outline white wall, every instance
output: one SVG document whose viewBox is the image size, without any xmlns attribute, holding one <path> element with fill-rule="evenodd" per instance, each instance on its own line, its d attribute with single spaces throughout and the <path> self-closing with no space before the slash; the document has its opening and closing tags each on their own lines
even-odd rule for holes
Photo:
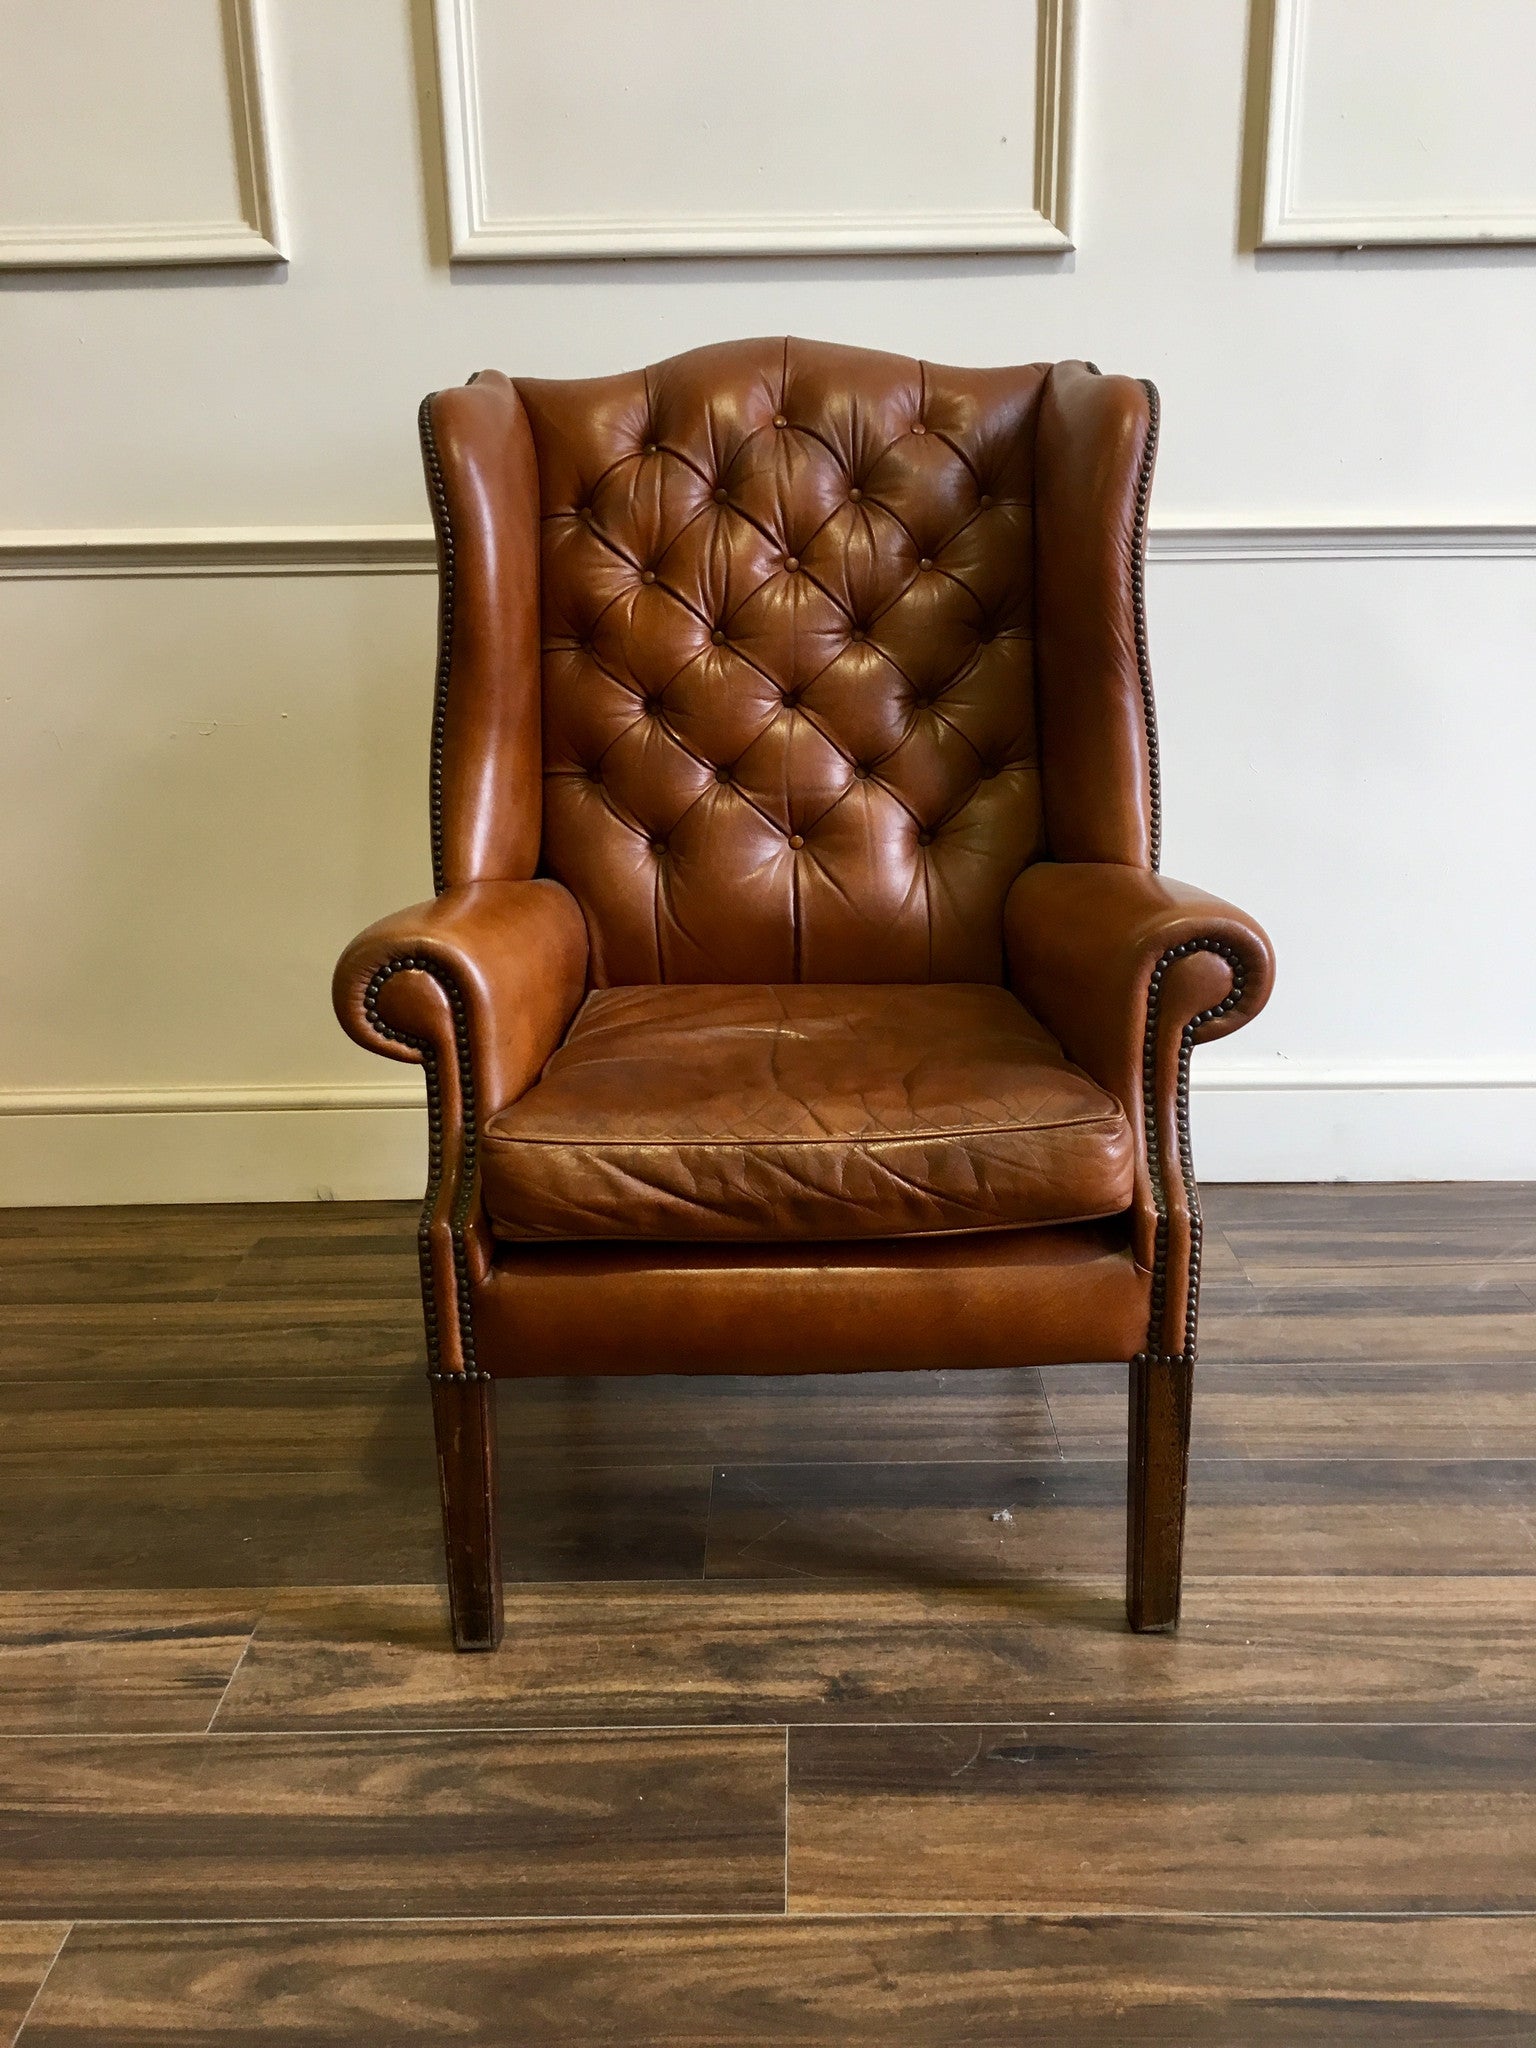
<svg viewBox="0 0 1536 2048">
<path fill-rule="evenodd" d="M 1196 1161 L 1209 1177 L 1536 1176 L 1536 954 L 1533 950 L 1536 568 L 1535 258 L 1529 249 L 1242 250 L 1249 23 L 1242 0 L 1083 0 L 1075 113 L 1074 253 L 757 257 L 449 265 L 430 11 L 403 0 L 266 0 L 267 128 L 282 190 L 287 266 L 27 272 L 0 277 L 0 364 L 9 403 L 0 481 L 0 922 L 8 974 L 0 1016 L 0 1200 L 69 1201 L 410 1193 L 421 1184 L 416 1078 L 347 1045 L 328 1009 L 330 963 L 359 923 L 427 892 L 425 761 L 435 610 L 412 416 L 420 394 L 487 363 L 539 375 L 626 368 L 711 338 L 786 330 L 966 363 L 1080 355 L 1158 380 L 1165 406 L 1149 604 L 1165 753 L 1166 868 L 1248 905 L 1274 933 L 1281 980 L 1265 1018 L 1197 1061 Z M 890 0 L 885 14 L 963 112 L 955 47 L 931 41 L 923 0 Z M 1455 18 L 1456 0 L 1404 0 L 1397 15 L 1421 33 Z M 35 11 L 5 0 L 0 32 L 23 35 Z"/>
</svg>

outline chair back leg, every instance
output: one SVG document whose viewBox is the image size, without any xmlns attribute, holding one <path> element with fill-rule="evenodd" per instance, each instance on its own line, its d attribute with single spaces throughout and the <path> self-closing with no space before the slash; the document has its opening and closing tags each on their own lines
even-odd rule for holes
<svg viewBox="0 0 1536 2048">
<path fill-rule="evenodd" d="M 503 1632 L 503 1596 L 497 1508 L 497 1452 L 494 1379 L 449 1372 L 433 1377 L 432 1394 L 443 1516 L 453 1639 L 456 1650 L 495 1650 Z"/>
<path fill-rule="evenodd" d="M 1172 1629 L 1179 1619 L 1187 1486 L 1193 1368 L 1190 1358 L 1151 1357 L 1143 1354 L 1130 1367 L 1128 1470 L 1127 1614 L 1131 1627 L 1138 1631 Z"/>
</svg>

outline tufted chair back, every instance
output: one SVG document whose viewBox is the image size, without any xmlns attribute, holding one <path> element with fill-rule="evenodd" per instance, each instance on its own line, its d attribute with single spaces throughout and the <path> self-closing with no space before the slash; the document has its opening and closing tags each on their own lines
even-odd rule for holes
<svg viewBox="0 0 1536 2048">
<path fill-rule="evenodd" d="M 1068 365 L 961 371 L 870 351 L 779 338 L 701 348 L 641 372 L 587 381 L 495 380 L 523 438 L 529 550 L 537 529 L 539 604 L 525 661 L 542 679 L 518 757 L 536 745 L 543 778 L 537 865 L 576 896 L 589 926 L 592 983 L 1002 981 L 1004 900 L 1023 868 L 1042 856 L 1148 862 L 1153 830 L 1150 712 L 1138 686 L 1140 527 L 1153 438 L 1143 387 Z M 1052 404 L 1065 373 L 1091 391 L 1089 444 L 1073 447 L 1086 406 Z M 493 547 L 480 580 L 494 594 L 500 567 Z M 473 472 L 461 456 L 459 489 L 471 509 Z M 483 382 L 456 395 L 466 421 L 480 393 Z"/>
</svg>

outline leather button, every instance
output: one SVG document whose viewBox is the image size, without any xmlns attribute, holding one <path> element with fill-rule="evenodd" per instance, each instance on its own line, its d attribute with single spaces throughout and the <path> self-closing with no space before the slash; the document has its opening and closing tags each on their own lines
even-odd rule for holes
<svg viewBox="0 0 1536 2048">
<path fill-rule="evenodd" d="M 656 581 L 655 571 L 647 569 L 641 573 L 640 582 L 645 585 L 653 585 Z"/>
<path fill-rule="evenodd" d="M 711 632 L 711 643 L 718 646 L 725 644 L 726 640 L 726 635 L 723 630 L 717 628 Z"/>
<path fill-rule="evenodd" d="M 667 849 L 667 841 L 661 837 L 653 837 L 649 842 L 649 849 L 655 854 L 660 855 L 665 853 Z"/>
<path fill-rule="evenodd" d="M 921 557 L 918 563 L 918 567 L 920 571 L 930 571 L 933 567 L 933 562 L 931 558 L 925 557 Z"/>
<path fill-rule="evenodd" d="M 799 558 L 792 556 L 786 556 L 783 562 L 783 567 L 786 572 L 792 574 L 798 572 L 800 565 Z"/>
<path fill-rule="evenodd" d="M 917 435 L 921 435 L 926 434 L 927 428 L 925 423 L 920 421 L 913 423 L 911 429 L 912 434 Z"/>
<path fill-rule="evenodd" d="M 787 424 L 786 416 L 779 414 L 775 414 L 773 418 L 773 425 L 777 428 L 784 428 Z"/>
<path fill-rule="evenodd" d="M 662 707 L 659 699 L 647 697 L 644 702 L 644 711 L 646 716 L 655 718 L 661 715 Z"/>
<path fill-rule="evenodd" d="M 870 772 L 869 768 L 862 764 L 856 764 L 853 769 L 853 775 L 856 780 L 863 780 L 868 779 Z"/>
<path fill-rule="evenodd" d="M 850 490 L 848 495 L 850 502 L 858 503 L 862 501 L 863 493 L 861 488 L 854 486 Z"/>
<path fill-rule="evenodd" d="M 587 771 L 588 779 L 595 784 L 601 784 L 603 778 L 601 766 L 595 763 Z"/>
<path fill-rule="evenodd" d="M 865 641 L 866 636 L 863 629 L 855 627 L 850 631 L 850 641 L 856 643 L 861 643 Z"/>
<path fill-rule="evenodd" d="M 978 504 L 981 509 L 990 509 L 994 502 L 993 498 L 991 494 L 983 493 L 978 500 Z"/>
<path fill-rule="evenodd" d="M 799 705 L 802 693 L 796 688 L 782 692 L 782 702 L 787 706 L 793 708 Z"/>
<path fill-rule="evenodd" d="M 723 485 L 715 489 L 713 493 L 713 500 L 718 504 L 728 503 L 729 493 Z"/>
<path fill-rule="evenodd" d="M 654 442 L 649 442 L 644 445 L 643 453 L 649 457 L 655 456 L 658 452 L 658 445 Z"/>
<path fill-rule="evenodd" d="M 729 785 L 733 779 L 733 772 L 729 767 L 721 765 L 715 769 L 715 780 L 722 785 Z"/>
<path fill-rule="evenodd" d="M 800 850 L 804 845 L 804 839 L 799 833 L 789 835 L 787 843 L 792 850 Z"/>
<path fill-rule="evenodd" d="M 917 836 L 919 845 L 926 846 L 932 843 L 934 835 L 929 829 L 921 829 Z"/>
</svg>

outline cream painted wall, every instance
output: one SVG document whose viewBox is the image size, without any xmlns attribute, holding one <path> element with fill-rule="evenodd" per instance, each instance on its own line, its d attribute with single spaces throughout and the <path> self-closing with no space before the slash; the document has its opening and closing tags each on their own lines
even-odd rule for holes
<svg viewBox="0 0 1536 2048">
<path fill-rule="evenodd" d="M 403 0 L 265 0 L 268 124 L 283 191 L 288 266 L 33 273 L 0 277 L 0 369 L 10 403 L 0 478 L 0 854 L 7 997 L 0 1009 L 0 1200 L 71 1201 L 412 1192 L 421 1180 L 415 1077 L 350 1048 L 328 1011 L 330 962 L 360 922 L 427 892 L 424 779 L 434 626 L 412 413 L 421 392 L 489 363 L 532 373 L 595 373 L 731 334 L 792 331 L 977 363 L 1078 354 L 1158 380 L 1165 411 L 1149 604 L 1164 742 L 1168 870 L 1237 897 L 1270 925 L 1281 956 L 1280 988 L 1260 1023 L 1197 1060 L 1196 1160 L 1209 1177 L 1536 1175 L 1536 952 L 1533 947 L 1536 588 L 1536 255 L 1525 250 L 1241 251 L 1250 34 L 1243 0 L 1084 0 L 1079 41 L 1073 255 L 738 258 L 449 266 L 430 13 Z M 955 75 L 917 0 L 889 7 L 940 91 Z M 1404 0 L 1403 21 L 1433 28 L 1452 0 Z M 177 548 L 136 547 L 146 530 L 176 530 Z M 84 534 L 116 540 L 103 561 L 82 556 Z"/>
</svg>

